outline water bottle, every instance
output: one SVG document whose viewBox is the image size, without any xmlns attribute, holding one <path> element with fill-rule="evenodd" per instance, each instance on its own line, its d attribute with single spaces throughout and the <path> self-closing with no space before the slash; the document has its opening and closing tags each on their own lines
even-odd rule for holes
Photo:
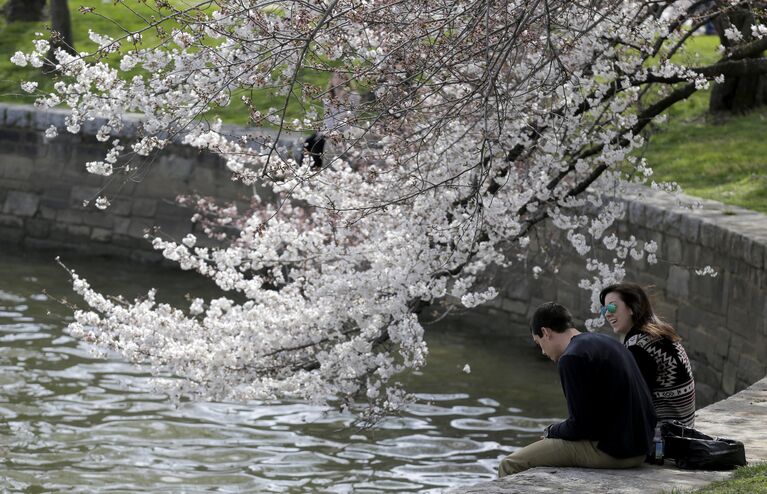
<svg viewBox="0 0 767 494">
<path fill-rule="evenodd" d="M 660 427 L 659 426 L 655 428 L 655 432 L 653 442 L 653 448 L 652 459 L 651 463 L 659 465 L 663 465 L 664 461 L 664 446 L 663 439 L 661 435 Z"/>
</svg>

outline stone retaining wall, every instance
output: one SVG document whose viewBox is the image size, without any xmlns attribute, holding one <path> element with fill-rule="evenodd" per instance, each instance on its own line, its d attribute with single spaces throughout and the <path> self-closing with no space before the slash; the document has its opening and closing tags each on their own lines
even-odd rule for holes
<svg viewBox="0 0 767 494">
<path fill-rule="evenodd" d="M 767 249 L 767 216 L 753 211 L 689 197 L 674 198 L 664 193 L 641 189 L 641 196 L 627 197 L 627 215 L 616 227 L 621 239 L 633 234 L 639 239 L 655 240 L 659 246 L 657 264 L 628 261 L 626 281 L 635 281 L 647 287 L 657 312 L 676 328 L 693 363 L 699 407 L 722 399 L 752 384 L 767 374 L 767 279 L 765 272 Z M 592 277 L 585 269 L 583 260 L 566 256 L 558 262 L 557 274 L 543 273 L 536 279 L 532 273 L 533 260 L 508 270 L 495 273 L 496 281 L 505 287 L 489 309 L 491 317 L 510 318 L 526 325 L 533 310 L 543 301 L 556 300 L 570 308 L 579 321 L 591 317 L 589 293 L 577 286 L 578 280 Z M 700 268 L 706 265 L 714 266 L 718 272 L 717 277 L 697 276 L 691 267 Z M 557 245 L 567 240 L 544 238 L 538 245 Z M 608 255 L 605 250 L 596 249 L 598 257 Z M 700 202 L 701 208 L 689 208 L 692 202 Z"/>
<path fill-rule="evenodd" d="M 64 113 L 56 111 L 39 112 L 28 106 L 0 105 L 0 242 L 28 248 L 75 249 L 89 253 L 153 260 L 160 258 L 143 237 L 146 229 L 159 226 L 165 234 L 178 239 L 193 230 L 188 220 L 193 212 L 174 203 L 176 194 L 210 195 L 225 201 L 244 201 L 253 195 L 253 190 L 233 181 L 219 158 L 174 143 L 156 159 L 142 162 L 145 174 L 141 180 L 124 180 L 116 176 L 108 180 L 86 173 L 84 162 L 103 158 L 104 145 L 94 138 L 99 122 L 86 126 L 80 135 L 64 134 L 47 141 L 41 132 L 53 123 L 63 123 Z M 655 305 L 659 313 L 678 329 L 694 365 L 700 406 L 728 396 L 763 377 L 767 371 L 767 305 L 765 301 L 765 270 L 767 251 L 767 219 L 761 214 L 704 200 L 702 208 L 692 210 L 678 206 L 673 198 L 648 191 L 645 197 L 628 199 L 628 213 L 618 228 L 622 237 L 632 234 L 641 239 L 655 239 L 661 247 L 658 264 L 629 263 L 629 279 L 654 286 Z M 577 280 L 587 276 L 582 261 L 563 258 L 556 275 L 533 277 L 531 271 L 534 261 L 496 274 L 503 291 L 488 310 L 494 320 L 516 320 L 525 326 L 531 310 L 545 300 L 559 300 L 583 320 L 590 305 L 586 291 L 577 287 Z M 105 188 L 114 205 L 103 212 L 82 202 L 91 201 Z M 688 267 L 714 265 L 720 270 L 716 278 L 695 276 Z M 128 141 L 136 136 L 136 122 L 126 127 L 119 137 Z M 556 244 L 562 240 L 543 239 L 539 246 Z M 294 145 L 298 138 L 290 135 L 284 145 Z"/>
<path fill-rule="evenodd" d="M 252 188 L 233 181 L 222 160 L 214 155 L 176 144 L 170 146 L 156 157 L 135 160 L 132 164 L 140 173 L 131 179 L 117 174 L 110 177 L 101 177 L 87 173 L 85 162 L 103 160 L 106 146 L 96 140 L 95 135 L 102 122 L 89 122 L 77 136 L 64 132 L 52 139 L 46 139 L 42 132 L 52 124 L 63 126 L 65 111 L 37 111 L 31 106 L 0 104 L 0 243 L 36 249 L 73 249 L 94 255 L 111 255 L 149 261 L 160 260 L 159 254 L 153 251 L 143 234 L 150 228 L 159 227 L 163 234 L 179 239 L 193 230 L 189 219 L 195 211 L 178 205 L 174 200 L 177 195 L 195 194 L 214 197 L 220 201 L 247 203 L 254 192 Z M 134 118 L 112 139 L 120 139 L 125 145 L 136 139 L 139 120 Z M 94 199 L 101 194 L 107 195 L 112 204 L 107 210 L 101 211 L 94 206 Z M 282 143 L 291 147 L 297 141 L 297 136 L 289 135 Z"/>
</svg>

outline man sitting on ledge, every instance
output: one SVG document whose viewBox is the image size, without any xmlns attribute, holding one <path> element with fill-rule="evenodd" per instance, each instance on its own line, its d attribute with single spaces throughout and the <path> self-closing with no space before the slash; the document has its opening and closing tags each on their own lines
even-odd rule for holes
<svg viewBox="0 0 767 494">
<path fill-rule="evenodd" d="M 532 338 L 545 355 L 557 363 L 561 381 L 570 416 L 564 421 L 547 427 L 542 439 L 516 451 L 502 460 L 499 467 L 499 478 L 539 466 L 601 468 L 628 468 L 641 466 L 652 442 L 656 419 L 650 393 L 633 357 L 621 343 L 606 335 L 581 332 L 574 328 L 572 317 L 566 308 L 550 301 L 538 307 L 531 321 Z"/>
</svg>

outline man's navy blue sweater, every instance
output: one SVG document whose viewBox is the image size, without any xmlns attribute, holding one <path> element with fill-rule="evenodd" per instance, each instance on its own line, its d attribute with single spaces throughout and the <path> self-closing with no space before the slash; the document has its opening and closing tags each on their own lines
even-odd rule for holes
<svg viewBox="0 0 767 494">
<path fill-rule="evenodd" d="M 622 344 L 606 335 L 587 333 L 582 333 L 573 337 L 558 361 L 558 368 L 563 389 L 567 402 L 569 415 L 568 419 L 551 427 L 547 437 L 568 440 L 587 440 L 598 441 L 597 448 L 616 458 L 627 458 L 647 454 L 652 442 L 656 419 L 651 396 L 644 379 L 632 355 Z"/>
</svg>

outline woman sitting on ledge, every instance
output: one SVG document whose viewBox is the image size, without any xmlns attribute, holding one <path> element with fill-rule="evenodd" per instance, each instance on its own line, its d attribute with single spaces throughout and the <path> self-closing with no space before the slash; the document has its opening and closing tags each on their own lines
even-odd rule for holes
<svg viewBox="0 0 767 494">
<path fill-rule="evenodd" d="M 639 285 L 632 283 L 617 283 L 604 288 L 600 294 L 600 301 L 603 305 L 602 314 L 607 320 L 615 333 L 622 335 L 624 344 L 633 355 L 650 390 L 659 424 L 676 420 L 689 427 L 694 427 L 695 401 L 695 386 L 691 366 L 687 355 L 674 328 L 655 315 L 646 292 Z"/>
</svg>

